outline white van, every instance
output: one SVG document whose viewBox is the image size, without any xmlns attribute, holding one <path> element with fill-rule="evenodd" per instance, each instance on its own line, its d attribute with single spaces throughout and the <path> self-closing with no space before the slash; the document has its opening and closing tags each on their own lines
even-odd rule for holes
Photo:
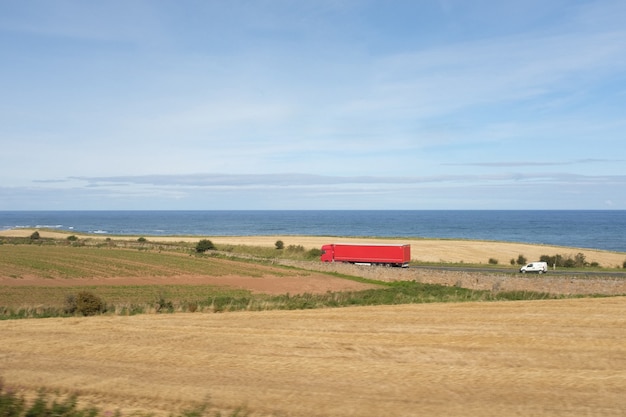
<svg viewBox="0 0 626 417">
<path fill-rule="evenodd" d="M 540 274 L 545 273 L 548 271 L 548 267 L 546 262 L 533 262 L 521 267 L 519 271 L 521 273 L 531 272 L 535 272 Z"/>
</svg>

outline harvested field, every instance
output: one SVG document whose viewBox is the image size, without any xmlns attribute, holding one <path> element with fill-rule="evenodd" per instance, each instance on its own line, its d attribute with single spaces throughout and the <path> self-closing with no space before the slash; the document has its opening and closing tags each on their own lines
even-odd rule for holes
<svg viewBox="0 0 626 417">
<path fill-rule="evenodd" d="M 274 311 L 250 313 L 153 315 L 0 321 L 0 373 L 11 386 L 32 395 L 41 385 L 61 392 L 79 391 L 81 399 L 111 411 L 169 413 L 208 399 L 215 409 L 228 411 L 244 405 L 254 415 L 281 416 L 521 416 L 622 416 L 626 414 L 626 297 L 594 299 L 362 307 L 305 311 Z"/>
</svg>

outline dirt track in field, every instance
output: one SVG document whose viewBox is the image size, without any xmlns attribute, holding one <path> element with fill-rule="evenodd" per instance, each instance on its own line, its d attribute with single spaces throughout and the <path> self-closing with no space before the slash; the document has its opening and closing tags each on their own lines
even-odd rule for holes
<svg viewBox="0 0 626 417">
<path fill-rule="evenodd" d="M 218 314 L 183 313 L 179 314 L 0 321 L 0 372 L 12 388 L 33 394 L 40 385 L 64 393 L 78 390 L 82 399 L 112 412 L 118 408 L 126 415 L 133 412 L 152 412 L 162 416 L 208 398 L 215 410 L 230 411 L 244 404 L 253 416 L 364 416 L 626 416 L 626 298 L 363 307 L 304 311 L 279 311 Z"/>
</svg>

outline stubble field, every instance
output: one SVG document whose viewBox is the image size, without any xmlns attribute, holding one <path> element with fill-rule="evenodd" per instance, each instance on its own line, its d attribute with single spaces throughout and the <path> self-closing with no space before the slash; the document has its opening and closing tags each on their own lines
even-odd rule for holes
<svg viewBox="0 0 626 417">
<path fill-rule="evenodd" d="M 0 321 L 0 371 L 17 388 L 32 391 L 43 385 L 60 393 L 79 391 L 81 399 L 111 412 L 164 414 L 193 406 L 198 401 L 208 400 L 214 409 L 227 413 L 243 405 L 253 415 L 282 416 L 582 416 L 623 416 L 626 411 L 626 297 L 594 299 L 389 306 L 295 311 L 244 312 L 221 314 L 194 314 L 152 315 Z"/>
</svg>

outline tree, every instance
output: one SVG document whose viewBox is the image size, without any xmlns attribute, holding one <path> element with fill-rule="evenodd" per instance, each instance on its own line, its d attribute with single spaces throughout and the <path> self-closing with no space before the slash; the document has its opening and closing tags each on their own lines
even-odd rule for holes
<svg viewBox="0 0 626 417">
<path fill-rule="evenodd" d="M 284 248 L 284 244 L 282 240 L 278 240 L 275 242 L 275 246 L 277 250 L 282 250 Z"/>
<path fill-rule="evenodd" d="M 521 254 L 520 254 L 517 259 L 517 264 L 520 265 L 525 265 L 527 263 L 527 259 Z"/>
<path fill-rule="evenodd" d="M 195 249 L 197 253 L 203 253 L 207 251 L 208 250 L 214 250 L 215 248 L 214 244 L 209 240 L 207 239 L 201 239 L 197 244 Z"/>
</svg>

